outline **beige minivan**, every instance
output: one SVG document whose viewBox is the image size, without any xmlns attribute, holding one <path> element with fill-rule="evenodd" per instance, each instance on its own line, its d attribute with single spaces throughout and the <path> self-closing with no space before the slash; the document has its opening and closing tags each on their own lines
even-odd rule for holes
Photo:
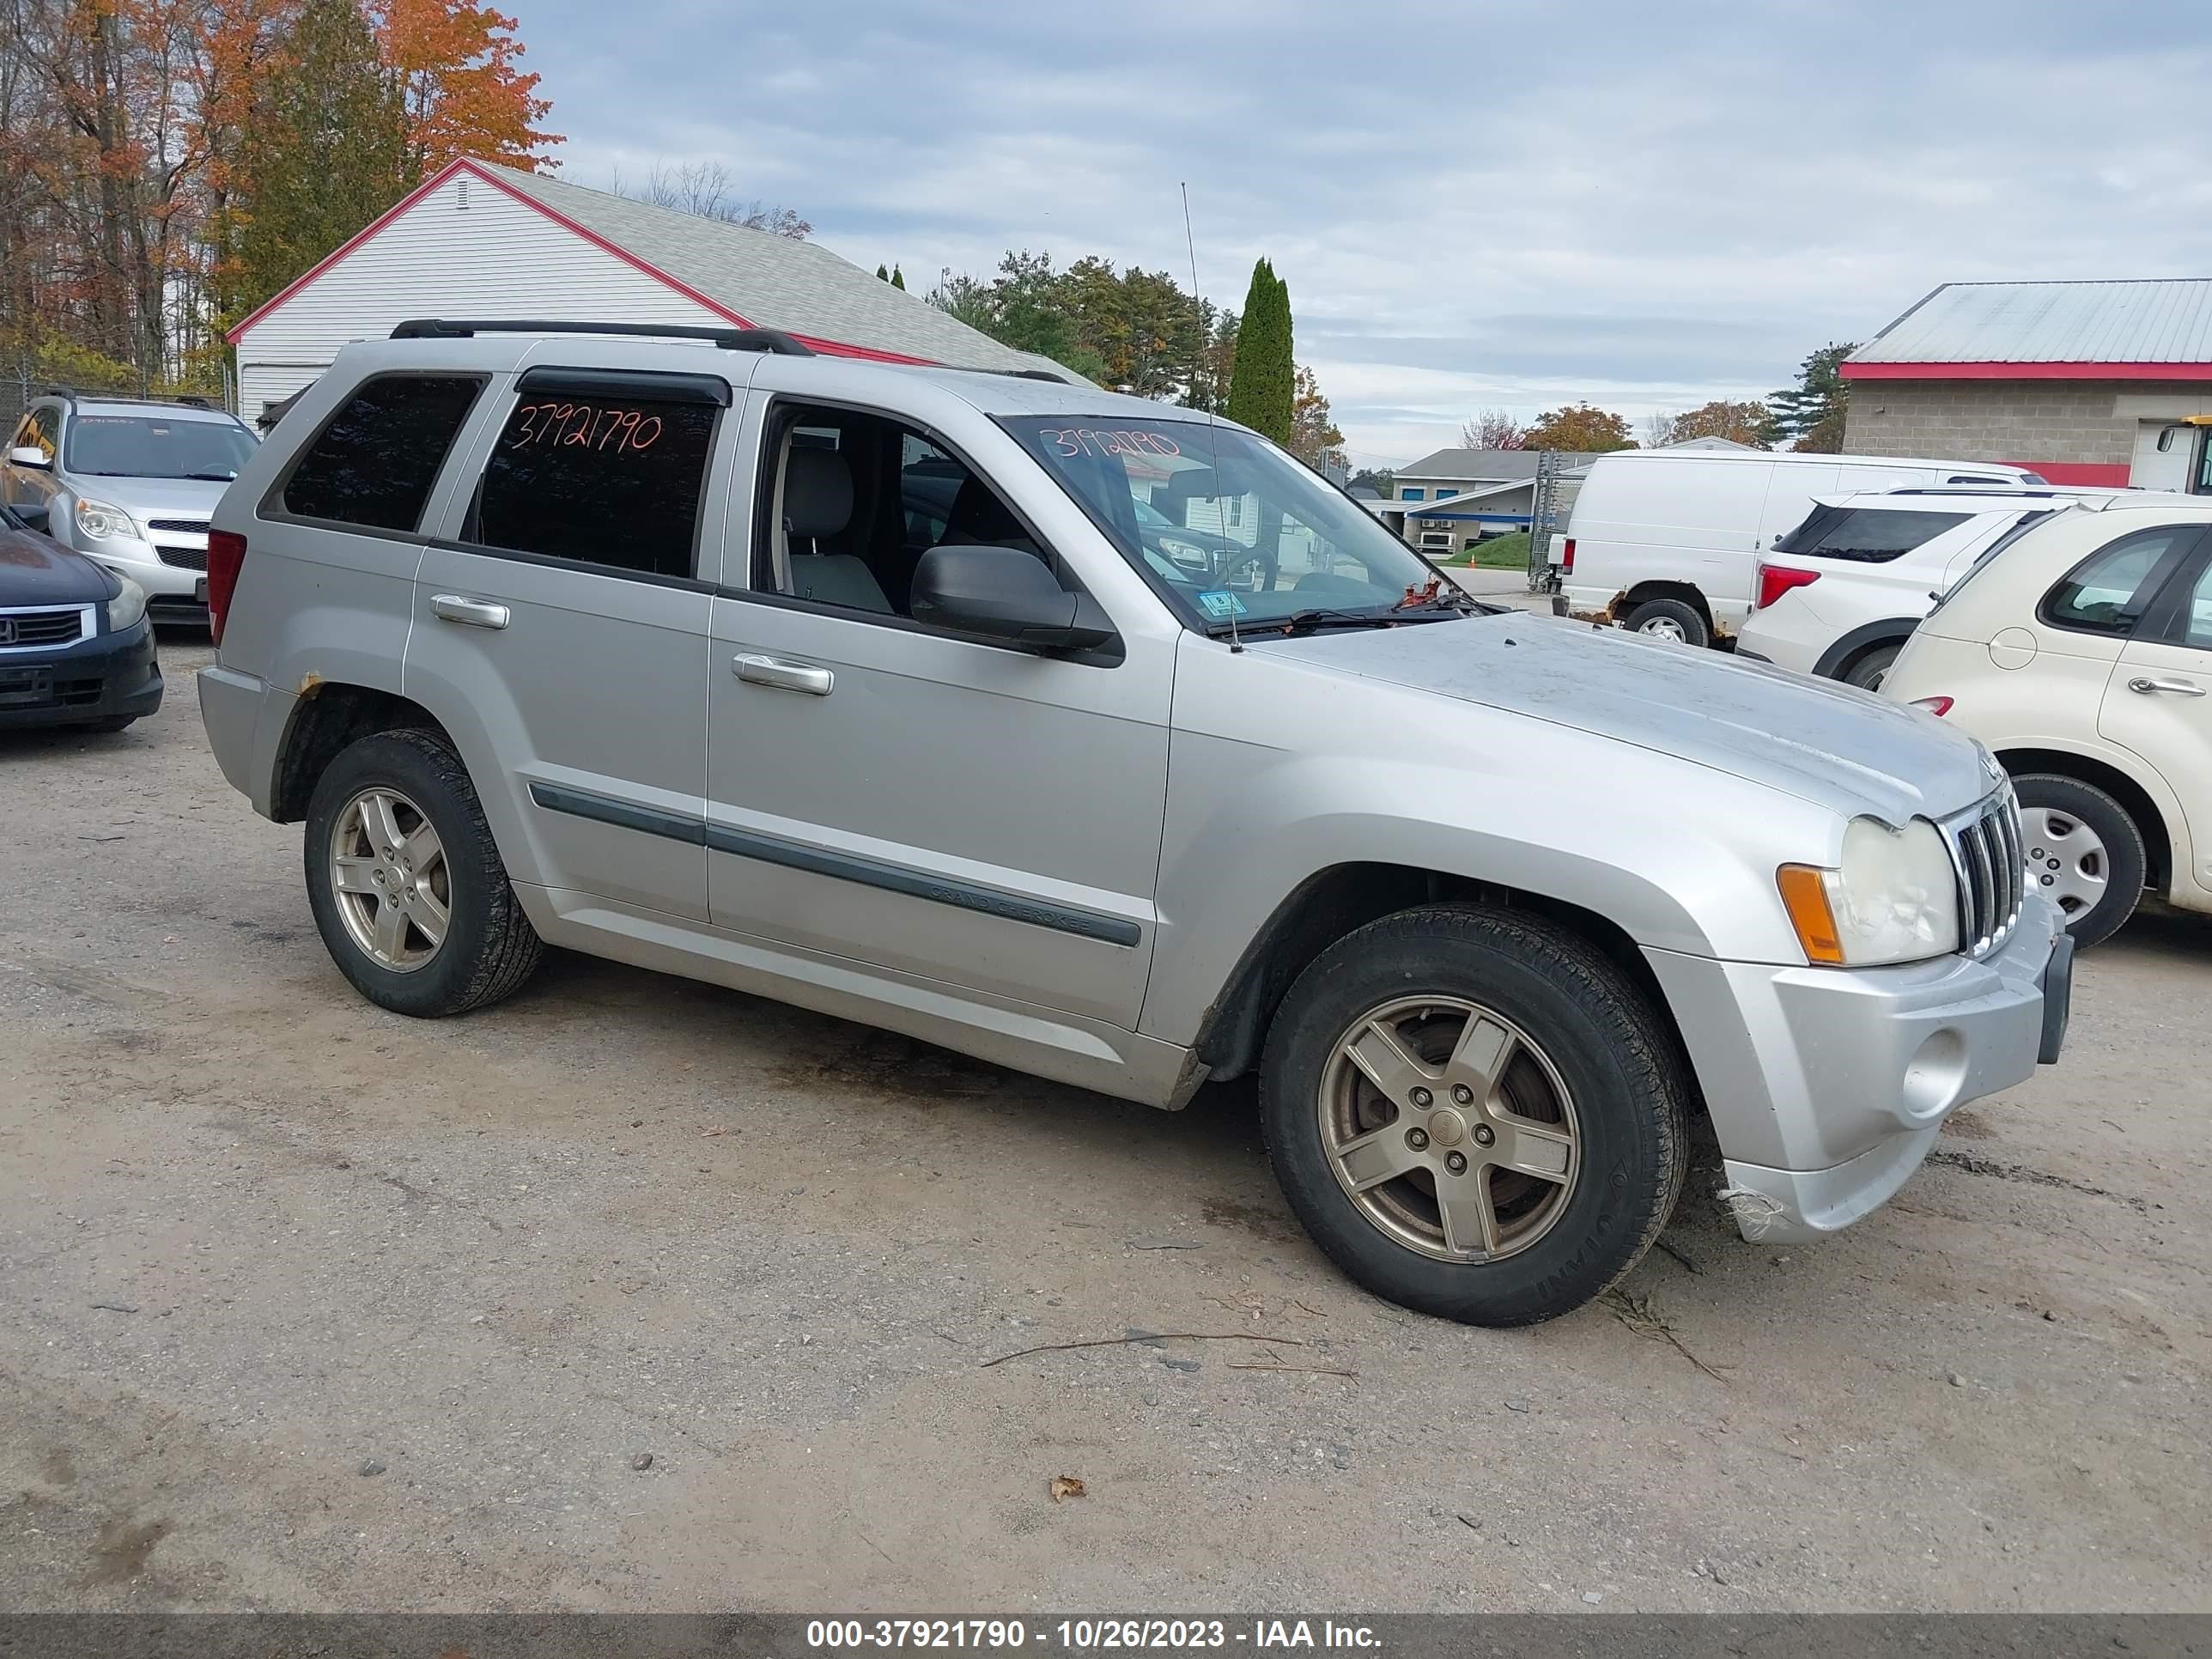
<svg viewBox="0 0 2212 1659">
<path fill-rule="evenodd" d="M 2212 501 L 2192 495 L 2133 495 L 2083 501 L 2002 547 L 1954 587 L 1911 636 L 1882 686 L 1883 695 L 1917 705 L 1966 728 L 1996 753 L 2015 780 L 2031 879 L 2064 911 L 2077 945 L 2101 941 L 2129 918 L 2147 890 L 2185 909 L 2212 912 Z"/>
</svg>

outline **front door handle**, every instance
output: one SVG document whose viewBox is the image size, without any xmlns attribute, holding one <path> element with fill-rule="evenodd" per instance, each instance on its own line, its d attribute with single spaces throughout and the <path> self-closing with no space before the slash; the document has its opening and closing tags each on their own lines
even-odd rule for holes
<svg viewBox="0 0 2212 1659">
<path fill-rule="evenodd" d="M 454 594 L 438 594 L 432 597 L 430 603 L 432 613 L 441 619 L 465 625 L 502 630 L 510 624 L 510 611 L 506 605 Z"/>
<path fill-rule="evenodd" d="M 764 655 L 744 653 L 732 658 L 732 670 L 742 682 L 820 696 L 830 696 L 835 684 L 832 670 L 807 664 L 786 661 Z"/>
<path fill-rule="evenodd" d="M 2177 680 L 2156 679 L 2138 677 L 2128 681 L 2129 689 L 2135 693 L 2144 695 L 2166 693 L 2189 696 L 2203 696 L 2207 695 L 2205 688 L 2191 682 Z"/>
</svg>

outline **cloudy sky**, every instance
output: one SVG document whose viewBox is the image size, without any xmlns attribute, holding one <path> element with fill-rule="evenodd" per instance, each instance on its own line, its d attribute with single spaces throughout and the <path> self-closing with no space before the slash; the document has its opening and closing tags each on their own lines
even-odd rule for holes
<svg viewBox="0 0 2212 1659">
<path fill-rule="evenodd" d="M 1265 253 L 1291 286 L 1299 357 L 1314 367 L 1359 461 L 1403 461 L 1453 440 L 1463 416 L 1492 405 L 1526 416 L 1582 397 L 1638 417 L 1782 386 L 1804 353 L 1833 339 L 1863 340 L 1936 284 L 1951 279 L 2212 275 L 2212 9 L 2189 0 L 2122 5 L 1954 0 L 1528 4 L 1273 0 L 1125 0 L 1073 5 L 831 0 L 771 6 L 702 0 L 508 0 L 562 133 L 562 176 L 602 188 L 664 161 L 720 160 L 746 193 L 797 208 L 824 245 L 867 267 L 894 259 L 922 288 L 944 267 L 986 272 L 1010 246 L 1170 270 L 1188 281 L 1178 184 L 1188 182 L 1202 290 L 1240 306 L 1254 258 Z"/>
</svg>

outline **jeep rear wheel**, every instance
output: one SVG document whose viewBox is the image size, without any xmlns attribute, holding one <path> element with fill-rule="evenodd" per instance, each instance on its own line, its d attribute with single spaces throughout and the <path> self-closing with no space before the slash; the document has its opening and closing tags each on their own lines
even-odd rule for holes
<svg viewBox="0 0 2212 1659">
<path fill-rule="evenodd" d="M 304 847 L 305 872 L 312 911 L 332 960 L 365 998 L 392 1011 L 421 1018 L 457 1014 L 500 1000 L 521 987 L 542 957 L 543 945 L 520 908 L 464 764 L 441 735 L 404 729 L 362 738 L 338 753 L 318 780 L 308 806 Z"/>
<path fill-rule="evenodd" d="M 1564 928 L 1507 912 L 1441 907 L 1405 912 L 1361 928 L 1322 953 L 1290 990 L 1270 1031 L 1261 1083 L 1268 1150 L 1288 1200 L 1317 1243 L 1358 1282 L 1393 1302 L 1468 1323 L 1509 1327 L 1553 1317 L 1584 1304 L 1631 1269 L 1660 1233 L 1678 1198 L 1686 1164 L 1686 1085 L 1668 1040 L 1638 989 L 1604 957 Z"/>
</svg>

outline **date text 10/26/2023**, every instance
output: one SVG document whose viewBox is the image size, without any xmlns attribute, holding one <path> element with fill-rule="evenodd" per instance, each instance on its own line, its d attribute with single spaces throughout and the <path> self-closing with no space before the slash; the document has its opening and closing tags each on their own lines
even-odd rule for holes
<svg viewBox="0 0 2212 1659">
<path fill-rule="evenodd" d="M 1117 1618 L 1042 1620 L 940 1618 L 905 1620 L 810 1620 L 805 1635 L 809 1649 L 830 1650 L 874 1649 L 980 1649 L 1001 1651 L 1030 1646 L 1076 1652 L 1243 1648 L 1264 1651 L 1324 1649 L 1375 1650 L 1381 1644 L 1370 1626 L 1326 1619 L 1254 1620 Z"/>
</svg>

